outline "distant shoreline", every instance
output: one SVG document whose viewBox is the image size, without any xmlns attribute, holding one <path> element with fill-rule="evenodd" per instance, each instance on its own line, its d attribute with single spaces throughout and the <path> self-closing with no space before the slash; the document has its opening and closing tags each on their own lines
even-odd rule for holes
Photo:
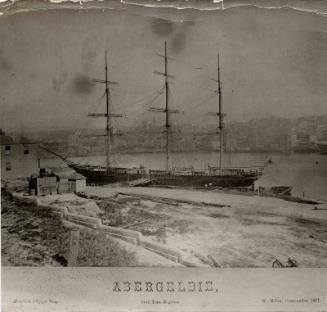
<svg viewBox="0 0 327 312">
<path fill-rule="evenodd" d="M 319 152 L 320 151 L 310 152 L 290 152 L 284 153 L 286 152 L 270 151 L 227 151 L 229 152 L 225 152 L 225 154 L 265 154 L 286 155 L 297 154 L 304 155 L 302 154 L 313 155 L 311 154 L 324 155 Z M 130 155 L 139 154 L 161 154 L 165 153 L 165 151 L 159 150 L 156 150 L 152 151 L 131 151 L 127 152 L 125 151 L 121 152 L 119 151 L 115 151 L 112 153 L 113 155 L 118 154 Z M 171 153 L 194 153 L 198 152 L 209 153 L 219 153 L 219 151 L 207 150 L 200 150 L 202 151 L 196 150 L 173 150 L 175 151 L 171 151 Z M 81 154 L 69 155 L 66 157 L 71 158 L 80 157 L 101 156 L 105 156 L 105 154 L 101 153 L 88 154 Z M 39 158 L 41 159 L 50 159 L 55 158 L 57 157 L 50 155 L 52 156 L 47 156 Z"/>
</svg>

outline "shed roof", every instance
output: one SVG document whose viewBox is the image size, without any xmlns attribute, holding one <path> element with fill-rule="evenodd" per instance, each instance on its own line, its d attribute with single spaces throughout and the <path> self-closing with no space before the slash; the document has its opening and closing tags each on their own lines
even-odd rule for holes
<svg viewBox="0 0 327 312">
<path fill-rule="evenodd" d="M 35 145 L 36 143 L 33 142 L 29 139 L 23 136 L 17 139 L 17 137 L 15 140 L 10 136 L 3 133 L 0 136 L 0 145 L 14 145 L 20 144 L 25 145 L 31 145 L 31 144 Z"/>
</svg>

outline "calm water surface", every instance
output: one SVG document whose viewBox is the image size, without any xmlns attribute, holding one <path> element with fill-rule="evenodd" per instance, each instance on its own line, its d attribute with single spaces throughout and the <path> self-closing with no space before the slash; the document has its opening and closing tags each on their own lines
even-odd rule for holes
<svg viewBox="0 0 327 312">
<path fill-rule="evenodd" d="M 327 155 L 313 154 L 292 154 L 288 155 L 269 153 L 233 153 L 224 155 L 223 162 L 223 166 L 249 166 L 266 165 L 262 178 L 256 182 L 256 186 L 269 186 L 284 185 L 293 186 L 292 194 L 296 196 L 304 196 L 310 198 L 327 200 Z M 113 166 L 124 166 L 129 167 L 143 165 L 147 168 L 152 169 L 164 169 L 165 160 L 165 153 L 139 153 L 135 154 L 120 154 L 112 155 Z M 201 152 L 179 152 L 170 154 L 170 162 L 173 166 L 180 167 L 189 167 L 192 165 L 198 169 L 205 169 L 209 165 L 214 166 L 218 166 L 219 162 L 219 153 L 213 152 L 209 153 Z M 97 165 L 101 165 L 105 164 L 105 156 L 95 156 L 91 157 L 81 157 L 71 158 L 72 161 Z M 58 166 L 63 167 L 66 165 L 59 159 L 41 159 L 41 166 L 46 166 L 53 167 Z M 272 163 L 266 164 L 270 158 Z"/>
</svg>

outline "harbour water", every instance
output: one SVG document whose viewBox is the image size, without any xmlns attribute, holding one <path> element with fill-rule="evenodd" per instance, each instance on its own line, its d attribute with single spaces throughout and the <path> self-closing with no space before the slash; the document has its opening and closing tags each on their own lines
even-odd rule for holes
<svg viewBox="0 0 327 312">
<path fill-rule="evenodd" d="M 233 153 L 229 154 L 225 154 L 223 160 L 223 165 L 227 167 L 231 166 L 235 167 L 248 166 L 265 166 L 262 177 L 256 183 L 256 187 L 261 186 L 276 186 L 280 185 L 293 186 L 292 195 L 302 197 L 320 200 L 327 200 L 327 155 L 322 155 L 317 153 L 309 154 L 287 154 L 265 153 Z M 130 167 L 142 165 L 148 169 L 164 169 L 165 157 L 165 153 L 133 153 L 129 154 L 116 154 L 112 155 L 112 166 Z M 170 163 L 176 167 L 188 167 L 192 166 L 197 169 L 204 169 L 209 166 L 218 166 L 219 162 L 219 153 L 215 152 L 178 152 L 170 154 Z M 100 165 L 104 165 L 105 161 L 105 156 L 91 156 L 87 157 L 76 157 L 70 159 L 73 161 L 85 164 Z M 57 158 L 42 159 L 40 163 L 41 167 L 65 167 L 66 163 Z"/>
</svg>

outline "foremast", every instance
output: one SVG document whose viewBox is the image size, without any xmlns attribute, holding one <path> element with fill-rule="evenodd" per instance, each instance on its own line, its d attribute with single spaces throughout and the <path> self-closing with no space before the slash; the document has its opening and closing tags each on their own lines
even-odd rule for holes
<svg viewBox="0 0 327 312">
<path fill-rule="evenodd" d="M 109 79 L 108 66 L 107 55 L 107 51 L 105 51 L 105 78 L 104 80 L 100 79 L 94 79 L 94 82 L 101 83 L 105 84 L 105 88 L 106 108 L 106 112 L 104 113 L 91 113 L 87 115 L 90 117 L 105 117 L 106 119 L 106 127 L 105 131 L 106 141 L 106 167 L 109 172 L 110 167 L 111 159 L 110 161 L 111 147 L 111 136 L 114 135 L 114 134 L 112 130 L 111 119 L 113 117 L 122 117 L 122 114 L 112 114 L 111 111 L 111 94 L 110 85 L 117 85 L 118 83 L 114 81 L 110 81 Z M 102 136 L 104 135 L 99 135 Z"/>
</svg>

